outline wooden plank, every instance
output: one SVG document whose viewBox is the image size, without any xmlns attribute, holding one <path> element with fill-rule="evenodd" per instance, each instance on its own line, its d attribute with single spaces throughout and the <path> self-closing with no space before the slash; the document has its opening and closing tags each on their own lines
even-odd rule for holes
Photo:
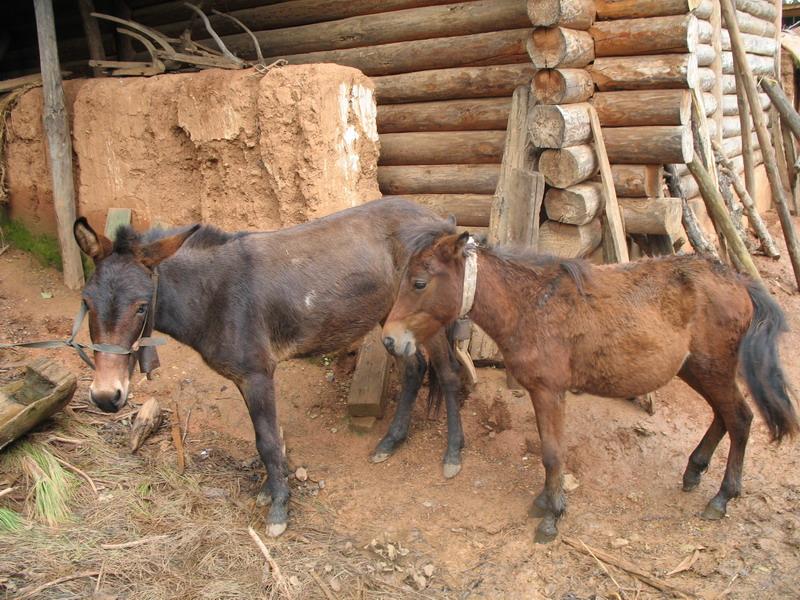
<svg viewBox="0 0 800 600">
<path fill-rule="evenodd" d="M 616 193 L 618 197 L 663 197 L 663 165 L 651 164 L 612 164 L 611 169 Z"/>
<path fill-rule="evenodd" d="M 265 57 L 279 57 L 286 54 L 297 55 L 306 53 L 356 48 L 362 49 L 385 44 L 460 36 L 529 27 L 531 26 L 524 1 L 516 0 L 473 0 L 439 6 L 419 7 L 352 17 L 334 21 L 320 22 L 299 26 L 261 31 L 253 29 L 254 33 Z M 252 39 L 246 32 L 223 36 L 222 40 L 232 53 L 251 58 L 255 50 Z M 202 39 L 201 43 L 209 45 L 214 42 L 209 39 Z"/>
<path fill-rule="evenodd" d="M 494 196 L 489 194 L 407 194 L 405 197 L 428 207 L 445 217 L 452 215 L 456 218 L 457 225 L 467 227 L 489 227 L 490 215 Z"/>
<path fill-rule="evenodd" d="M 379 135 L 380 145 L 379 165 L 423 165 L 446 164 L 499 164 L 502 158 L 505 135 L 505 131 L 446 131 L 442 132 L 419 132 L 387 133 Z"/>
<path fill-rule="evenodd" d="M 679 53 L 690 53 L 695 51 L 698 44 L 698 20 L 693 14 L 682 15 L 603 21 L 595 23 L 589 31 L 594 40 L 596 57 L 625 56 Z"/>
<path fill-rule="evenodd" d="M 80 252 L 73 236 L 73 226 L 76 216 L 72 158 L 72 145 L 62 83 L 61 79 L 53 9 L 51 0 L 33 0 L 36 17 L 44 100 L 43 119 L 47 143 L 53 188 L 53 197 L 65 285 L 71 289 L 83 288 L 84 278 Z"/>
<path fill-rule="evenodd" d="M 600 219 L 596 219 L 587 224 L 578 226 L 566 224 L 548 220 L 541 224 L 539 242 L 539 253 L 566 258 L 582 258 L 588 256 L 602 244 L 603 230 Z"/>
<path fill-rule="evenodd" d="M 597 58 L 589 69 L 599 91 L 608 91 L 632 89 L 684 89 L 694 87 L 700 79 L 696 54 L 666 54 L 629 57 L 609 57 Z"/>
<path fill-rule="evenodd" d="M 689 122 L 691 97 L 687 90 L 635 90 L 633 91 L 599 92 L 592 97 L 591 102 L 597 111 L 602 127 L 623 127 L 657 125 L 682 125 Z"/>
<path fill-rule="evenodd" d="M 604 244 L 604 254 L 607 262 L 625 263 L 629 261 L 623 218 L 618 202 L 614 185 L 610 164 L 600 123 L 596 110 L 590 106 L 589 110 L 592 133 L 600 171 L 602 188 L 605 201 L 603 230 Z"/>
<path fill-rule="evenodd" d="M 643 17 L 654 17 L 687 14 L 699 6 L 700 0 L 596 0 L 597 20 L 616 19 L 625 19 Z"/>
<path fill-rule="evenodd" d="M 375 89 L 376 100 L 379 105 L 396 103 L 473 98 L 500 97 L 511 96 L 518 85 L 529 85 L 536 70 L 525 55 L 519 64 L 506 64 L 444 68 L 381 76 L 372 78 Z M 378 114 L 380 118 L 380 108 Z"/>
<path fill-rule="evenodd" d="M 359 69 L 368 76 L 388 75 L 436 69 L 518 63 L 528 61 L 526 45 L 531 35 L 531 30 L 521 28 L 452 37 L 444 37 L 391 43 L 374 46 L 323 51 L 268 57 L 285 59 L 290 64 L 309 64 L 330 62 Z"/>
<path fill-rule="evenodd" d="M 508 98 L 484 98 L 382 105 L 377 110 L 377 126 L 379 134 L 390 133 L 434 131 L 505 130 L 511 105 L 510 94 Z"/>
<path fill-rule="evenodd" d="M 382 417 L 386 402 L 386 395 L 388 388 L 390 358 L 382 343 L 380 327 L 375 327 L 362 341 L 352 379 L 347 402 L 348 414 L 353 417 Z"/>
<path fill-rule="evenodd" d="M 665 235 L 677 235 L 681 229 L 682 206 L 680 198 L 621 198 L 619 202 L 625 219 L 626 232 L 630 234 Z"/>
<path fill-rule="evenodd" d="M 107 212 L 105 228 L 105 236 L 113 241 L 116 239 L 116 235 L 119 227 L 131 224 L 132 212 L 130 208 L 109 208 Z"/>
<path fill-rule="evenodd" d="M 430 165 L 378 166 L 378 182 L 381 192 L 388 195 L 405 194 L 494 194 L 500 172 L 500 165 L 495 164 L 463 165 Z"/>
</svg>

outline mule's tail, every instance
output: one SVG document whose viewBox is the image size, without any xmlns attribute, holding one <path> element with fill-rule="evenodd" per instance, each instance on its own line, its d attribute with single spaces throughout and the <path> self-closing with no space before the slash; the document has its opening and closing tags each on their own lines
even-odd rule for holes
<svg viewBox="0 0 800 600">
<path fill-rule="evenodd" d="M 746 285 L 754 308 L 754 315 L 740 346 L 739 357 L 743 376 L 758 407 L 768 426 L 773 441 L 779 441 L 786 436 L 791 436 L 800 431 L 800 425 L 789 391 L 778 353 L 778 341 L 782 333 L 789 330 L 782 310 L 766 289 L 759 283 L 753 281 Z"/>
<path fill-rule="evenodd" d="M 429 391 L 426 409 L 428 417 L 437 417 L 440 411 L 442 402 L 445 396 L 445 387 L 447 384 L 435 367 L 432 361 L 430 360 L 428 374 L 428 387 Z M 447 360 L 452 370 L 458 375 L 462 390 L 453 390 L 457 393 L 464 392 L 464 383 L 461 379 L 461 365 L 455 357 L 453 349 L 455 341 L 455 323 L 445 327 L 447 342 Z M 461 393 L 461 403 L 467 394 Z"/>
</svg>

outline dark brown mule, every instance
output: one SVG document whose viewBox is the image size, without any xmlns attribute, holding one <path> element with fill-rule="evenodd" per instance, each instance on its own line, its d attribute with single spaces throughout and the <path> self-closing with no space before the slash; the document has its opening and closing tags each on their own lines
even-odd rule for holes
<svg viewBox="0 0 800 600">
<path fill-rule="evenodd" d="M 386 319 L 412 248 L 427 236 L 454 231 L 454 225 L 409 201 L 397 198 L 376 201 L 295 227 L 268 233 L 224 233 L 211 227 L 193 227 L 171 232 L 154 231 L 140 236 L 128 228 L 120 228 L 115 244 L 96 234 L 82 218 L 75 223 L 75 236 L 82 250 L 95 260 L 96 269 L 82 294 L 88 309 L 92 341 L 130 348 L 146 328 L 148 316 L 154 317 L 154 328 L 196 349 L 211 368 L 234 382 L 242 393 L 254 424 L 258 451 L 268 471 L 268 479 L 258 496 L 262 502 L 272 501 L 268 519 L 271 534 L 279 535 L 286 527 L 289 492 L 277 418 L 273 377 L 277 363 L 286 358 L 330 352 L 345 348 Z M 457 396 L 460 380 L 443 330 L 435 334 L 426 345 L 431 364 L 431 393 L 436 400 L 444 396 L 448 417 L 448 444 L 444 459 L 446 476 L 454 476 L 460 467 L 463 441 Z M 407 436 L 411 410 L 428 365 L 422 353 L 414 353 L 400 362 L 403 384 L 393 422 L 371 458 L 376 462 L 386 459 Z M 95 352 L 96 372 L 90 397 L 103 410 L 115 412 L 125 403 L 134 356 Z"/>
<path fill-rule="evenodd" d="M 677 374 L 706 399 L 715 414 L 711 425 L 689 459 L 683 478 L 684 491 L 695 488 L 721 438 L 728 431 L 731 442 L 725 475 L 719 492 L 707 505 L 702 516 L 715 520 L 725 515 L 728 501 L 740 494 L 742 467 L 752 415 L 735 381 L 739 366 L 775 441 L 797 432 L 799 424 L 778 357 L 777 338 L 787 328 L 780 308 L 760 284 L 736 274 L 719 263 L 693 257 L 674 257 L 640 261 L 624 265 L 592 267 L 581 261 L 560 260 L 509 249 L 476 249 L 465 236 L 445 235 L 413 256 L 383 331 L 385 344 L 399 353 L 415 352 L 416 345 L 456 318 L 462 306 L 466 263 L 476 260 L 477 287 L 469 316 L 498 344 L 510 372 L 529 392 L 535 409 L 546 476 L 543 490 L 531 510 L 543 518 L 536 533 L 538 541 L 549 541 L 557 534 L 556 523 L 566 507 L 562 486 L 564 451 L 564 394 L 568 390 L 624 399 L 657 390 Z"/>
</svg>

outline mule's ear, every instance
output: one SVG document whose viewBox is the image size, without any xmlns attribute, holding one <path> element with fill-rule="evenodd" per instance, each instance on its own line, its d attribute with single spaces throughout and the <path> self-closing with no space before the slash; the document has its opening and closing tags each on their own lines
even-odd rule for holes
<svg viewBox="0 0 800 600">
<path fill-rule="evenodd" d="M 449 214 L 446 219 L 451 226 L 455 227 L 457 224 L 457 220 L 455 215 L 451 214 Z"/>
<path fill-rule="evenodd" d="M 465 231 L 460 235 L 459 235 L 455 242 L 454 256 L 465 256 L 464 249 L 469 242 L 471 237 L 469 231 Z"/>
<path fill-rule="evenodd" d="M 445 261 L 449 261 L 455 258 L 464 256 L 464 249 L 470 238 L 470 234 L 466 231 L 458 236 L 453 235 L 442 238 L 441 242 L 436 247 L 435 251 L 439 258 Z"/>
<path fill-rule="evenodd" d="M 145 266 L 150 268 L 154 267 L 174 254 L 192 234 L 200 228 L 199 223 L 180 233 L 167 237 L 158 240 L 149 244 L 141 245 L 134 248 L 134 256 Z"/>
<path fill-rule="evenodd" d="M 91 258 L 96 263 L 100 261 L 112 253 L 113 245 L 109 239 L 102 235 L 98 235 L 92 228 L 84 217 L 79 217 L 75 222 L 73 226 L 73 231 L 74 237 L 81 251 Z"/>
</svg>

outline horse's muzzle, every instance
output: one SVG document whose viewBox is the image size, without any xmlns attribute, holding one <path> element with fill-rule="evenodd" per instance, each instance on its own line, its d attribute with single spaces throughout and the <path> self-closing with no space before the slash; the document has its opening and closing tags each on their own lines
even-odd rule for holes
<svg viewBox="0 0 800 600">
<path fill-rule="evenodd" d="M 398 335 L 385 335 L 383 338 L 383 343 L 388 352 L 396 356 L 413 356 L 416 352 L 416 343 L 414 337 L 410 332 L 405 331 Z"/>
</svg>

